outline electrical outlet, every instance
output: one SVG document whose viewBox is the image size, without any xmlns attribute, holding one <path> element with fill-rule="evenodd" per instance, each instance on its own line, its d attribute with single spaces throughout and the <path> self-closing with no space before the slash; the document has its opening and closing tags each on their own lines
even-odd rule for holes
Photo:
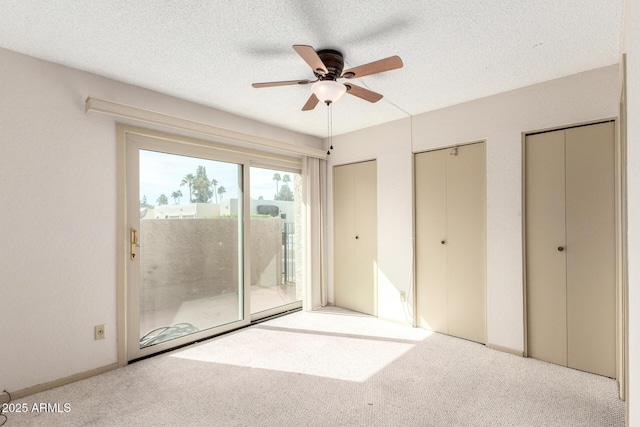
<svg viewBox="0 0 640 427">
<path fill-rule="evenodd" d="M 105 337 L 105 325 L 103 324 L 99 325 L 96 325 L 94 328 L 94 339 L 97 340 L 104 339 Z"/>
<path fill-rule="evenodd" d="M 400 291 L 400 301 L 402 302 L 406 302 L 406 296 L 405 291 Z"/>
</svg>

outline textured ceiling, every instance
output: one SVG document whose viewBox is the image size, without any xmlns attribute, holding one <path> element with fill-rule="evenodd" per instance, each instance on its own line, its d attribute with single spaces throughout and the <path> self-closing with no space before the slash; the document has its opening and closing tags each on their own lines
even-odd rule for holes
<svg viewBox="0 0 640 427">
<path fill-rule="evenodd" d="M 313 112 L 300 111 L 310 94 L 310 85 L 252 89 L 252 82 L 304 79 L 315 79 L 309 67 L 291 48 L 295 43 L 340 50 L 345 56 L 345 69 L 397 54 L 405 62 L 402 69 L 362 78 L 353 82 L 386 96 L 375 105 L 346 94 L 333 108 L 333 134 L 339 134 L 619 62 L 623 0 L 394 0 L 343 1 L 269 0 L 256 1 L 134 0 L 1 0 L 0 5 L 0 46 L 5 48 L 150 89 L 293 130 L 322 137 L 327 136 L 326 107 L 320 103 Z"/>
</svg>

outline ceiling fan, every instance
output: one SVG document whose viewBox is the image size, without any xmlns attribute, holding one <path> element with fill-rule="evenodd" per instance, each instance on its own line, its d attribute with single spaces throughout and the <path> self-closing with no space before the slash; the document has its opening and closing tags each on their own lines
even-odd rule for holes
<svg viewBox="0 0 640 427">
<path fill-rule="evenodd" d="M 312 84 L 312 94 L 303 107 L 302 111 L 313 110 L 320 100 L 328 104 L 337 101 L 343 94 L 347 93 L 373 103 L 382 99 L 383 95 L 350 83 L 338 83 L 337 79 L 353 79 L 401 68 L 403 63 L 399 56 L 393 56 L 343 71 L 344 61 L 342 53 L 336 50 L 326 49 L 316 51 L 313 47 L 306 45 L 294 45 L 293 48 L 311 68 L 317 80 L 297 80 L 257 83 L 251 85 L 256 88 L 292 85 L 303 85 Z"/>
</svg>

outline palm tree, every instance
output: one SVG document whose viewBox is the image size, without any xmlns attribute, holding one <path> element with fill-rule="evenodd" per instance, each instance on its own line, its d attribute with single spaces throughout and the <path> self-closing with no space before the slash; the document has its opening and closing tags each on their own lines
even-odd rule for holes
<svg viewBox="0 0 640 427">
<path fill-rule="evenodd" d="M 220 196 L 220 200 L 222 200 L 223 195 L 226 191 L 227 190 L 223 187 L 225 186 L 220 186 L 217 190 L 217 194 L 221 195 Z"/>
<path fill-rule="evenodd" d="M 158 197 L 157 202 L 159 206 L 166 205 L 168 204 L 168 199 L 166 195 L 162 194 Z"/>
<path fill-rule="evenodd" d="M 282 179 L 283 183 L 283 185 L 287 185 L 288 187 L 288 183 L 291 182 L 291 179 L 289 175 L 287 174 L 285 175 L 284 175 Z"/>
<path fill-rule="evenodd" d="M 206 176 L 197 176 L 193 184 L 194 202 L 199 203 L 209 203 L 212 197 L 212 191 L 210 187 L 210 183 Z"/>
<path fill-rule="evenodd" d="M 193 203 L 192 196 L 192 187 L 195 180 L 195 176 L 193 174 L 189 173 L 182 180 L 180 186 L 188 185 L 189 187 L 189 199 L 190 203 Z"/>
<path fill-rule="evenodd" d="M 280 180 L 281 182 L 281 177 L 279 173 L 275 173 L 273 176 L 273 180 L 276 181 L 276 190 L 277 188 L 276 194 L 278 194 L 279 190 L 278 186 L 279 182 Z"/>
<path fill-rule="evenodd" d="M 172 193 L 171 196 L 174 200 L 175 205 L 176 204 L 179 204 L 180 200 L 180 196 L 181 198 L 183 195 L 180 189 Z"/>
<path fill-rule="evenodd" d="M 197 167 L 195 178 L 192 185 L 193 189 L 194 201 L 197 203 L 209 203 L 213 195 L 211 188 L 211 183 L 207 176 L 205 167 L 201 165 Z"/>
<path fill-rule="evenodd" d="M 218 184 L 217 180 L 212 178 L 210 181 L 210 184 L 213 188 L 213 193 L 215 197 L 216 203 L 218 203 L 217 194 L 217 184 Z"/>
</svg>

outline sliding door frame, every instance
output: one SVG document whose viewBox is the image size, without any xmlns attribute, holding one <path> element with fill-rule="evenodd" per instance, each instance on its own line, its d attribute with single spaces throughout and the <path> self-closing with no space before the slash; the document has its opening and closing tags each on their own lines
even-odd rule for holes
<svg viewBox="0 0 640 427">
<path fill-rule="evenodd" d="M 125 124 L 116 124 L 117 140 L 117 214 L 116 218 L 117 294 L 117 354 L 119 367 L 127 365 L 134 354 L 139 358 L 210 337 L 248 325 L 254 320 L 250 313 L 250 230 L 250 166 L 256 166 L 301 172 L 301 159 L 242 147 L 158 131 Z M 130 260 L 130 243 L 128 213 L 129 184 L 128 157 L 127 152 L 133 140 L 142 141 L 153 141 L 158 147 L 182 147 L 176 151 L 184 155 L 201 156 L 197 153 L 210 153 L 206 157 L 242 165 L 242 199 L 243 213 L 241 220 L 243 235 L 243 254 L 242 258 L 243 278 L 242 288 L 243 292 L 243 315 L 241 320 L 190 335 L 136 352 L 132 351 L 133 338 L 129 336 L 128 327 L 130 323 L 140 319 L 133 319 L 128 313 L 128 305 L 138 303 L 129 299 L 127 277 Z M 300 307 L 301 303 L 293 303 L 270 311 L 270 315 Z M 155 149 L 162 152 L 161 148 Z"/>
<path fill-rule="evenodd" d="M 279 306 L 253 313 L 249 309 L 251 322 L 253 322 L 267 318 L 284 312 L 301 309 L 302 307 L 302 300 L 292 302 Z M 288 172 L 302 176 L 302 172 L 300 168 L 296 168 L 283 166 L 275 166 L 272 164 L 262 162 L 258 160 L 251 160 L 250 164 L 250 168 L 270 169 L 276 172 Z M 251 189 L 249 187 L 246 191 L 250 194 Z M 252 219 L 249 218 L 249 224 Z M 301 199 L 298 203 L 302 203 Z"/>
</svg>

